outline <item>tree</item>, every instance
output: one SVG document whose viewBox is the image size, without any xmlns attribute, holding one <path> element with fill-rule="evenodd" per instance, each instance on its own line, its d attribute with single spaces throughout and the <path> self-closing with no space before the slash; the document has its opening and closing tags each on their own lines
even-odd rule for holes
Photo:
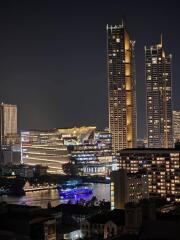
<svg viewBox="0 0 180 240">
<path fill-rule="evenodd" d="M 68 163 L 63 165 L 63 169 L 64 173 L 68 174 L 66 175 L 70 175 L 74 176 L 79 175 L 81 167 L 79 164 L 74 164 L 70 162 Z"/>
</svg>

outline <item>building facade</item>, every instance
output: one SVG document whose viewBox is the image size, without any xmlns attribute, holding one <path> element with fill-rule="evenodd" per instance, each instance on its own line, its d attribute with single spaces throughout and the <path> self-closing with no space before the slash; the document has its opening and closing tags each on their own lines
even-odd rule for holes
<svg viewBox="0 0 180 240">
<path fill-rule="evenodd" d="M 86 126 L 88 127 L 82 126 L 84 127 L 80 127 L 56 129 L 45 131 L 21 131 L 21 163 L 31 165 L 40 165 L 48 167 L 48 172 L 55 173 L 66 173 L 70 174 L 68 166 L 69 164 L 78 170 L 76 174 L 78 174 L 78 172 L 83 175 L 96 175 L 107 176 L 113 168 L 117 168 L 117 159 L 112 153 L 112 139 L 111 134 L 107 131 L 97 131 L 96 127 Z"/>
<path fill-rule="evenodd" d="M 145 46 L 145 67 L 146 89 L 146 104 L 147 122 L 147 126 L 148 148 L 168 148 L 173 147 L 173 140 L 172 117 L 172 55 L 168 54 L 164 51 L 164 47 L 161 39 L 161 43 L 151 46 Z"/>
<path fill-rule="evenodd" d="M 64 144 L 63 140 L 61 136 L 57 131 L 58 130 L 52 130 L 50 131 L 22 131 L 21 134 L 21 163 L 24 164 L 35 166 L 36 165 L 40 165 L 48 167 L 48 172 L 50 173 L 59 174 L 63 174 L 63 164 L 65 164 L 69 162 L 69 158 L 67 148 Z"/>
<path fill-rule="evenodd" d="M 125 204 L 129 202 L 133 202 L 138 203 L 141 199 L 145 199 L 149 198 L 148 189 L 148 182 L 147 173 L 143 172 L 129 173 L 126 172 L 128 171 L 124 169 L 120 169 L 120 170 L 111 172 L 110 195 L 111 205 L 111 209 L 117 208 L 118 209 L 123 209 L 125 208 Z"/>
<path fill-rule="evenodd" d="M 174 140 L 175 144 L 176 142 L 180 142 L 180 110 L 176 111 L 173 111 L 173 126 Z"/>
<path fill-rule="evenodd" d="M 0 108 L 0 123 L 1 129 L 0 127 L 1 141 L 1 147 L 2 149 L 4 144 L 12 138 L 12 139 L 16 139 L 17 137 L 17 106 L 15 105 L 1 103 Z"/>
<path fill-rule="evenodd" d="M 180 149 L 173 148 L 165 149 L 167 148 L 162 149 L 158 149 L 154 148 L 154 149 L 148 148 L 150 149 L 144 148 L 146 149 L 125 149 L 119 152 L 119 169 L 125 169 L 131 173 L 135 173 L 142 170 L 147 172 L 148 176 L 148 189 L 150 196 L 154 196 L 159 197 L 166 198 L 167 201 L 173 201 L 180 202 Z"/>
<path fill-rule="evenodd" d="M 71 145 L 70 147 L 71 159 L 72 162 L 81 168 L 81 173 L 84 175 L 93 175 L 108 176 L 112 170 L 112 169 L 117 168 L 117 162 L 116 158 L 112 153 L 112 137 L 110 133 L 106 131 L 94 131 L 94 129 L 91 135 L 89 135 L 89 138 L 77 145 Z"/>
<path fill-rule="evenodd" d="M 120 236 L 124 234 L 125 232 L 125 211 L 121 209 L 115 209 L 111 211 L 102 212 L 102 213 L 95 214 L 89 218 L 82 222 L 81 221 L 80 227 L 85 238 L 86 239 L 106 239 L 113 238 L 116 236 Z"/>
<path fill-rule="evenodd" d="M 109 121 L 109 129 L 112 135 L 112 144 L 114 152 L 124 148 L 130 148 L 135 147 L 136 143 L 136 96 L 135 69 L 134 50 L 135 42 L 131 40 L 127 31 L 123 24 L 114 26 L 110 25 L 107 25 L 107 55 L 108 77 L 108 99 Z"/>
</svg>

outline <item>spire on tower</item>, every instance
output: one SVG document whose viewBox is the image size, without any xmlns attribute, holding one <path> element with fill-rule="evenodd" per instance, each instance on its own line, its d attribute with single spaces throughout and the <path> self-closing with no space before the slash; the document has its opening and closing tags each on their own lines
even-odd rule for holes
<svg viewBox="0 0 180 240">
<path fill-rule="evenodd" d="M 160 44 L 162 48 L 163 42 L 163 37 L 161 32 L 160 39 Z"/>
<path fill-rule="evenodd" d="M 123 17 L 122 19 L 122 25 L 121 23 L 122 27 L 124 27 Z"/>
</svg>

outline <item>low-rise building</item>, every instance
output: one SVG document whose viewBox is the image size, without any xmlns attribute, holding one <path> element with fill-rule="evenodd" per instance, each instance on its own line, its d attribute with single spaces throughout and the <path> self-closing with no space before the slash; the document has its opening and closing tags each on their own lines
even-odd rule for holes
<svg viewBox="0 0 180 240">
<path fill-rule="evenodd" d="M 111 134 L 107 131 L 97 131 L 96 129 L 92 129 L 92 131 L 86 139 L 80 143 L 75 145 L 70 145 L 71 162 L 76 165 L 81 167 L 81 173 L 84 175 L 98 175 L 105 176 L 109 175 L 112 170 L 116 169 L 117 165 L 116 157 L 112 153 L 112 138 Z"/>
<path fill-rule="evenodd" d="M 25 178 L 29 178 L 45 175 L 47 174 L 47 171 L 48 167 L 39 165 L 31 166 L 30 166 L 26 164 L 22 164 L 16 165 L 9 164 L 1 166 L 1 175 L 4 176 L 17 176 Z"/>
<path fill-rule="evenodd" d="M 58 132 L 57 130 L 51 130 L 47 131 L 22 131 L 21 134 L 21 163 L 33 166 L 38 165 L 40 165 L 48 167 L 48 171 L 49 173 L 58 174 L 62 174 L 64 173 L 62 168 L 63 164 L 64 164 L 69 162 L 69 158 L 67 148 L 64 144 L 63 140 L 61 136 Z"/>
<path fill-rule="evenodd" d="M 6 231 L 12 234 L 12 236 L 16 239 L 29 239 L 37 240 L 41 239 L 56 240 L 56 220 L 53 215 L 49 214 L 50 213 L 45 212 L 39 207 L 28 206 L 11 204 L 1 204 L 0 209 L 3 208 L 3 211 L 0 211 L 0 231 Z"/>
<path fill-rule="evenodd" d="M 142 213 L 142 209 L 141 205 L 133 202 L 130 202 L 126 204 L 125 209 L 125 217 L 126 229 L 126 233 L 131 234 L 138 234 L 142 223 L 142 218 L 143 214 Z"/>
<path fill-rule="evenodd" d="M 112 152 L 112 137 L 110 133 L 106 130 L 102 131 L 97 131 L 96 127 L 92 126 L 86 126 L 88 127 L 81 126 L 83 127 L 66 128 L 58 129 L 54 129 L 46 131 L 21 131 L 21 163 L 27 164 L 33 166 L 38 164 L 44 166 L 48 166 L 48 172 L 56 174 L 62 174 L 66 173 L 67 167 L 70 162 L 74 167 L 74 164 L 79 171 L 79 174 L 86 175 L 96 175 L 107 176 L 113 170 L 117 169 L 117 160 L 116 156 Z"/>
<path fill-rule="evenodd" d="M 114 236 L 123 234 L 125 230 L 125 214 L 124 210 L 116 209 L 115 210 L 108 212 L 95 215 L 81 223 L 81 229 L 83 234 L 86 238 L 93 239 L 97 239 L 97 237 L 104 239 L 108 238 L 109 237 L 114 237 Z"/>
</svg>

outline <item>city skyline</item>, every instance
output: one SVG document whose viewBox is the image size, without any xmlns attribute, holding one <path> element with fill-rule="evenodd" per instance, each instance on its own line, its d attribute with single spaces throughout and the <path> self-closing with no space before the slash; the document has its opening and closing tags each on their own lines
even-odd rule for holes
<svg viewBox="0 0 180 240">
<path fill-rule="evenodd" d="M 75 240 L 84 239 L 179 239 L 180 203 L 180 73 L 180 41 L 179 26 L 180 18 L 178 0 L 160 1 L 104 0 L 105 1 L 90 0 L 16 1 L 11 0 L 0 3 L 0 178 L 0 239 L 45 239 L 50 240 L 71 239 Z"/>
<path fill-rule="evenodd" d="M 145 87 L 144 64 L 144 46 L 147 44 L 152 44 L 158 41 L 160 33 L 163 33 L 165 44 L 168 48 L 167 51 L 173 53 L 173 85 L 174 105 L 176 110 L 180 104 L 178 97 L 178 89 L 179 85 L 178 81 L 179 71 L 177 64 L 179 60 L 179 39 L 176 28 L 178 27 L 178 9 L 175 4 L 170 5 L 166 3 L 163 4 L 163 10 L 169 17 L 165 14 L 159 19 L 159 11 L 162 6 L 160 2 L 156 3 L 156 9 L 153 5 L 149 6 L 142 4 L 129 3 L 130 1 L 118 3 L 114 1 L 110 3 L 105 1 L 103 5 L 92 1 L 84 5 L 82 1 L 63 3 L 61 6 L 56 0 L 54 4 L 28 3 L 18 3 L 16 7 L 12 2 L 1 6 L 1 16 L 2 20 L 0 25 L 1 33 L 1 64 L 2 70 L 0 75 L 1 81 L 1 102 L 16 104 L 19 110 L 19 125 L 21 129 L 42 129 L 58 127 L 81 125 L 96 125 L 102 129 L 108 125 L 107 110 L 107 85 L 106 62 L 106 36 L 105 28 L 107 23 L 112 24 L 119 24 L 123 18 L 133 39 L 136 40 L 137 95 L 138 125 L 138 136 L 143 137 L 145 134 L 145 100 L 144 91 Z M 70 15 L 66 15 L 70 9 Z M 153 18 L 150 17 L 153 10 Z"/>
</svg>

